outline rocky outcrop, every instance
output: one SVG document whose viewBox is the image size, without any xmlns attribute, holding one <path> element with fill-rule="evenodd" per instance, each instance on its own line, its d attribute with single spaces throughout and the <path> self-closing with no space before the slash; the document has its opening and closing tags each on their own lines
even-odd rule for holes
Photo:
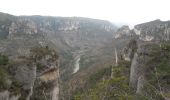
<svg viewBox="0 0 170 100">
<path fill-rule="evenodd" d="M 46 47 L 37 47 L 32 49 L 31 49 L 29 57 L 22 56 L 14 59 L 10 59 L 10 63 L 7 65 L 6 66 L 7 73 L 6 77 L 8 78 L 6 83 L 8 83 L 8 84 L 0 93 L 0 99 L 3 100 L 38 100 L 58 100 L 59 96 L 59 77 L 60 79 L 59 70 L 59 61 L 58 54 L 56 54 L 56 52 Z"/>
<path fill-rule="evenodd" d="M 84 52 L 86 56 L 92 56 L 92 52 L 100 48 L 106 44 L 110 40 L 111 42 L 116 27 L 111 23 L 107 21 L 87 18 L 73 17 L 66 17 L 32 16 L 16 16 L 8 17 L 9 15 L 5 15 L 4 20 L 1 20 L 2 15 L 0 13 L 0 33 L 4 33 L 3 41 L 0 40 L 0 52 L 4 54 L 9 56 L 10 59 L 18 59 L 18 57 L 24 57 L 28 58 L 32 55 L 30 49 L 41 46 L 45 47 L 47 44 L 51 48 L 59 52 L 60 57 L 62 59 L 60 63 L 62 67 L 60 69 L 60 74 L 65 77 L 69 77 L 72 73 L 73 69 L 71 69 L 73 65 L 74 59 L 74 53 L 76 50 Z M 19 81 L 19 83 L 23 84 L 24 90 L 23 94 L 21 94 L 21 97 L 27 97 L 29 99 L 37 99 L 42 100 L 46 98 L 50 100 L 51 99 L 55 99 L 59 97 L 54 97 L 59 94 L 59 88 L 58 79 L 59 75 L 58 65 L 55 65 L 57 61 L 52 60 L 50 55 L 43 54 L 44 58 L 34 61 L 34 64 L 24 64 L 17 65 L 12 68 L 17 68 L 13 71 L 14 73 L 15 79 Z M 18 64 L 21 62 L 18 60 Z M 21 65 L 21 69 L 19 68 Z M 49 70 L 53 70 L 52 72 Z"/>
<path fill-rule="evenodd" d="M 123 26 L 117 30 L 114 38 L 119 38 L 133 35 L 133 33 L 130 29 L 129 26 Z"/>
<path fill-rule="evenodd" d="M 76 49 L 86 50 L 87 51 L 92 49 L 93 48 L 99 48 L 104 45 L 107 41 L 112 39 L 114 32 L 116 28 L 113 24 L 107 21 L 94 19 L 77 17 L 56 17 L 34 16 L 12 16 L 12 18 L 7 18 L 12 15 L 6 15 L 5 17 L 7 24 L 4 22 L 0 20 L 1 25 L 2 29 L 2 33 L 5 33 L 6 38 L 5 42 L 0 42 L 0 52 L 2 52 L 8 55 L 25 55 L 23 56 L 29 55 L 29 49 L 33 47 L 41 45 L 43 46 L 48 45 L 59 51 L 61 55 L 62 61 L 69 59 L 64 56 L 65 53 L 71 52 L 75 52 Z M 0 16 L 4 16 L 5 14 L 0 15 Z M 74 54 L 69 54 L 72 55 Z M 71 62 L 66 62 L 69 63 Z"/>
<path fill-rule="evenodd" d="M 60 79 L 59 70 L 59 60 L 58 56 L 55 51 L 51 50 L 48 49 L 50 48 L 45 47 L 47 48 L 36 48 L 31 51 L 32 53 L 32 60 L 33 58 L 37 66 L 37 74 L 36 79 L 34 83 L 33 90 L 34 93 L 32 97 L 31 95 L 31 99 L 35 99 L 42 100 L 46 99 L 49 100 L 58 100 L 59 96 L 59 77 Z M 57 93 L 56 91 L 57 88 Z"/>
<path fill-rule="evenodd" d="M 6 91 L 1 93 L 4 93 L 5 98 L 6 99 L 1 99 L 4 100 L 18 100 L 20 99 L 31 100 L 29 99 L 32 94 L 34 83 L 36 79 L 36 66 L 30 61 L 26 59 L 22 58 L 23 59 L 19 58 L 14 60 L 10 60 L 12 61 L 5 67 L 8 67 L 8 69 L 6 69 L 8 73 L 9 74 L 7 74 L 9 78 L 8 77 L 8 81 L 12 84 L 8 84 L 6 89 L 3 89 L 3 91 Z M 12 96 L 12 98 L 9 98 L 8 95 Z M 0 98 L 4 98 L 3 96 L 0 96 Z"/>
<path fill-rule="evenodd" d="M 42 45 L 40 46 L 44 46 L 48 45 L 49 47 L 54 49 L 59 52 L 59 54 L 62 60 L 61 61 L 61 70 L 62 70 L 60 74 L 65 77 L 70 77 L 71 73 L 72 74 L 74 62 L 74 52 L 79 51 L 84 51 L 86 56 L 90 56 L 93 55 L 92 52 L 103 47 L 106 43 L 111 41 L 116 28 L 113 24 L 107 21 L 87 18 L 75 17 L 60 17 L 38 16 L 13 16 L 14 18 L 13 19 L 9 21 L 8 25 L 2 23 L 3 31 L 5 31 L 6 37 L 2 42 L 0 39 L 0 52 L 9 56 L 11 57 L 9 58 L 16 59 L 18 55 L 19 56 L 25 56 L 29 57 L 30 53 L 30 48 L 36 47 Z M 47 70 L 49 66 L 46 66 Z M 42 62 L 44 61 L 40 61 L 38 62 Z M 0 22 L 1 24 L 1 19 Z M 98 58 L 100 57 L 95 57 Z"/>
<path fill-rule="evenodd" d="M 34 38 L 35 39 L 37 43 L 42 44 L 47 43 L 51 43 L 60 50 L 64 51 L 69 50 L 73 48 L 80 48 L 85 49 L 87 46 L 91 48 L 95 45 L 99 45 L 104 42 L 106 42 L 107 39 L 111 39 L 116 28 L 114 25 L 107 21 L 86 18 L 74 17 L 54 17 L 34 16 L 18 16 L 20 17 L 12 16 L 11 18 L 7 18 L 12 15 L 6 15 L 4 19 L 5 19 L 6 23 L 0 20 L 1 25 L 0 29 L 0 33 L 3 33 L 5 37 L 8 37 L 8 39 L 15 43 L 17 40 L 22 41 L 26 39 L 30 39 L 31 42 Z M 0 15 L 0 16 L 4 16 L 5 14 Z M 29 45 L 31 44 L 26 44 Z"/>
<path fill-rule="evenodd" d="M 125 46 L 122 52 L 122 58 L 126 61 L 132 61 L 133 58 L 136 51 L 137 51 L 138 45 L 136 40 L 135 39 L 131 39 L 129 43 L 128 43 L 126 47 Z"/>
<path fill-rule="evenodd" d="M 140 81 L 145 78 L 142 78 L 145 76 L 146 68 L 145 66 L 147 62 L 150 58 L 149 56 L 149 52 L 150 52 L 148 47 L 150 46 L 148 45 L 140 45 L 138 49 L 137 50 L 137 51 L 134 55 L 134 57 L 132 61 L 130 73 L 130 86 L 132 86 L 132 87 L 137 89 L 138 87 L 136 86 L 140 86 L 142 85 L 138 85 L 138 81 Z"/>
<path fill-rule="evenodd" d="M 148 72 L 147 69 L 151 66 L 147 66 L 148 60 L 149 62 L 151 58 L 150 55 L 151 51 L 152 53 L 151 44 L 150 45 L 148 44 L 143 44 L 145 45 L 140 45 L 137 50 L 137 51 L 134 55 L 134 57 L 132 61 L 130 73 L 130 86 L 134 88 L 134 90 L 135 88 L 137 92 L 140 93 L 142 89 L 141 89 L 144 84 L 145 78 L 146 73 Z"/>
<path fill-rule="evenodd" d="M 123 26 L 117 30 L 116 35 L 115 33 L 115 38 L 121 38 L 125 37 L 127 38 L 129 36 L 135 37 L 135 36 L 139 38 L 140 40 L 145 41 L 169 41 L 170 39 L 170 21 L 162 21 L 158 19 L 159 20 L 156 20 L 140 24 L 134 26 L 134 29 L 130 30 L 128 26 Z"/>
<path fill-rule="evenodd" d="M 170 22 L 168 21 L 155 20 L 153 21 L 137 25 L 134 27 L 134 30 L 137 35 L 139 35 L 140 40 L 147 41 L 154 41 L 152 40 L 161 41 L 169 41 L 170 39 Z"/>
<path fill-rule="evenodd" d="M 37 32 L 37 27 L 35 23 L 35 22 L 32 21 L 32 20 L 25 18 L 20 18 L 16 19 L 14 22 L 13 21 L 9 27 L 9 38 L 12 38 L 14 34 L 21 35 L 24 33 L 25 34 L 36 34 Z"/>
<path fill-rule="evenodd" d="M 137 82 L 137 86 L 136 93 L 139 94 L 143 94 L 144 84 L 145 86 L 146 80 L 145 76 L 141 75 L 138 79 Z"/>
</svg>

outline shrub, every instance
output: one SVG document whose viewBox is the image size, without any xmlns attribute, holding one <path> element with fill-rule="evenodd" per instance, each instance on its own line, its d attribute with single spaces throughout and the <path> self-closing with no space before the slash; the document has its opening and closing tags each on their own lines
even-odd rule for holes
<svg viewBox="0 0 170 100">
<path fill-rule="evenodd" d="M 1 54 L 0 55 L 0 65 L 4 65 L 8 64 L 9 59 L 8 58 L 8 57 Z"/>
<path fill-rule="evenodd" d="M 3 90 L 8 88 L 9 87 L 7 83 L 8 79 L 9 81 L 9 76 L 7 71 L 1 66 L 0 67 L 0 90 Z"/>
</svg>

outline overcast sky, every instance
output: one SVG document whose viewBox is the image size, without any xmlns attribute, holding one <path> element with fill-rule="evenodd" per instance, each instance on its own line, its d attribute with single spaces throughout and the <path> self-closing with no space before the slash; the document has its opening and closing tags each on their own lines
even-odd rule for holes
<svg viewBox="0 0 170 100">
<path fill-rule="evenodd" d="M 40 15 L 61 16 L 71 16 L 86 17 L 99 19 L 108 20 L 112 22 L 116 22 L 127 23 L 132 25 L 140 23 L 157 19 L 166 20 L 170 20 L 170 0 L 0 0 L 0 12 L 9 13 L 9 14 L 18 15 Z"/>
</svg>

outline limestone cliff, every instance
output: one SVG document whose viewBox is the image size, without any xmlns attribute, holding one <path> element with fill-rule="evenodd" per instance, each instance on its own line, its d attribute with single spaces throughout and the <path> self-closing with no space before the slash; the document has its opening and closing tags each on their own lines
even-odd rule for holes
<svg viewBox="0 0 170 100">
<path fill-rule="evenodd" d="M 129 26 L 124 26 L 126 25 L 123 26 L 117 30 L 115 35 L 114 38 L 120 38 L 134 35 L 135 34 L 131 31 L 133 30 L 130 30 Z"/>
<path fill-rule="evenodd" d="M 82 57 L 87 56 L 87 58 L 94 55 L 94 59 L 99 59 L 98 55 L 93 53 L 96 51 L 101 52 L 105 52 L 108 50 L 103 48 L 107 43 L 111 41 L 116 28 L 113 24 L 107 21 L 87 18 L 75 17 L 61 17 L 39 16 L 14 16 L 2 13 L 1 16 L 5 16 L 2 21 L 0 16 L 0 20 L 0 34 L 3 33 L 3 40 L 0 40 L 0 52 L 4 54 L 9 56 L 9 58 L 13 59 L 17 59 L 17 56 L 27 56 L 27 58 L 30 54 L 30 48 L 36 47 L 39 46 L 44 46 L 48 45 L 51 48 L 55 50 L 59 53 L 61 59 L 60 63 L 61 67 L 61 71 L 60 71 L 62 78 L 63 79 L 67 79 L 70 77 L 74 70 L 75 57 L 79 55 L 79 52 L 81 52 Z M 100 48 L 104 49 L 103 51 L 99 51 Z M 106 55 L 112 57 L 110 56 L 112 55 L 108 54 Z M 85 61 L 87 60 L 82 60 Z M 81 70 L 81 65 L 80 68 Z"/>
<path fill-rule="evenodd" d="M 29 57 L 19 57 L 15 59 L 9 59 L 9 63 L 2 68 L 0 69 L 1 71 L 5 69 L 6 70 L 2 72 L 7 74 L 7 75 L 2 77 L 7 78 L 8 85 L 1 83 L 1 89 L 0 96 L 1 100 L 47 100 L 45 99 L 52 100 L 58 100 L 59 96 L 59 61 L 58 54 L 54 51 L 44 47 L 37 47 L 32 49 L 31 49 Z M 0 74 L 3 75 L 1 72 Z M 0 65 L 1 67 L 3 66 L 1 65 Z M 57 92 L 56 90 L 57 88 Z"/>
<path fill-rule="evenodd" d="M 135 25 L 133 29 L 129 29 L 129 27 L 127 26 L 123 26 L 117 30 L 115 37 L 116 38 L 121 38 L 125 37 L 127 38 L 129 36 L 133 37 L 137 37 L 140 39 L 138 40 L 145 41 L 169 41 L 170 39 L 170 21 L 162 21 L 158 19 L 159 20 L 156 20 L 140 24 L 136 25 Z"/>
<path fill-rule="evenodd" d="M 130 40 L 129 42 L 124 48 L 122 52 L 122 58 L 127 61 L 132 61 L 133 57 L 134 57 L 134 53 L 135 53 L 138 47 L 138 44 L 136 40 L 134 39 Z"/>
<path fill-rule="evenodd" d="M 154 40 L 158 41 L 156 40 L 161 41 L 166 41 L 170 40 L 170 23 L 169 21 L 165 21 L 155 20 L 153 21 L 137 25 L 134 27 L 134 31 L 135 31 L 137 35 L 139 35 L 140 40 L 146 41 L 150 41 Z"/>
<path fill-rule="evenodd" d="M 131 71 L 130 76 L 130 85 L 134 88 L 139 88 L 137 87 L 139 82 L 140 81 L 142 80 L 139 79 L 144 79 L 145 77 L 145 75 L 147 71 L 147 68 L 150 66 L 147 66 L 147 62 L 152 58 L 149 56 L 151 52 L 152 52 L 150 47 L 152 46 L 150 45 L 140 45 L 138 49 L 137 50 L 137 51 L 134 55 L 131 66 L 131 70 L 129 71 Z M 138 89 L 137 91 L 139 91 Z M 143 82 L 140 82 L 141 83 Z"/>
<path fill-rule="evenodd" d="M 58 52 L 58 56 L 59 54 L 61 59 L 60 64 L 60 73 L 63 79 L 67 79 L 72 76 L 75 61 L 74 58 L 78 56 L 80 51 L 82 56 L 88 56 L 86 57 L 94 56 L 95 59 L 99 59 L 101 57 L 98 57 L 99 52 L 104 52 L 107 50 L 96 52 L 99 49 L 104 47 L 107 42 L 112 40 L 113 35 L 116 28 L 113 24 L 107 21 L 87 18 L 75 17 L 60 17 L 38 16 L 13 16 L 8 14 L 0 13 L 0 36 L 4 35 L 0 41 L 0 52 L 8 56 L 11 61 L 15 59 L 17 63 L 13 65 L 15 67 L 10 66 L 16 70 L 10 71 L 14 73 L 14 79 L 18 80 L 19 84 L 24 84 L 24 89 L 22 94 L 17 96 L 23 97 L 27 97 L 27 99 L 37 99 L 42 100 L 46 98 L 55 99 L 59 97 L 55 95 L 59 95 L 59 83 L 58 85 L 59 70 L 58 68 L 59 62 L 53 60 L 49 54 L 43 54 L 44 57 L 39 56 L 36 54 L 44 53 L 44 50 L 37 52 L 33 55 L 31 49 L 37 47 L 43 47 L 47 46 L 52 49 Z M 31 58 L 34 59 L 33 63 L 27 62 L 27 59 L 21 57 Z M 40 59 L 35 59 L 34 57 L 38 57 Z M 106 54 L 110 57 L 112 55 Z M 92 54 L 95 52 L 98 54 Z M 37 56 L 30 56 L 35 55 Z"/>
<path fill-rule="evenodd" d="M 135 54 L 134 55 L 131 65 L 130 74 L 130 85 L 136 92 L 138 94 L 146 96 L 150 96 L 159 100 L 161 99 L 159 98 L 165 98 L 163 99 L 168 100 L 167 96 L 164 94 L 169 93 L 170 93 L 170 86 L 168 82 L 169 78 L 163 78 L 169 76 L 169 70 L 168 72 L 169 66 L 169 58 L 170 50 L 167 48 L 169 48 L 169 44 L 168 42 L 166 43 L 157 43 L 159 44 L 151 43 L 144 43 L 140 44 Z M 148 93 L 152 93 L 154 92 L 150 90 L 154 88 L 154 91 L 158 91 L 158 95 L 154 94 L 151 95 Z M 151 96 L 154 95 L 155 95 L 155 97 Z"/>
</svg>

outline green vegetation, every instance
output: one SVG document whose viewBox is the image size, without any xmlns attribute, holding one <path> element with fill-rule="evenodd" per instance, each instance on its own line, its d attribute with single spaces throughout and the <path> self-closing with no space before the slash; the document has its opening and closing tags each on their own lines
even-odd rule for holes
<svg viewBox="0 0 170 100">
<path fill-rule="evenodd" d="M 40 70 L 44 68 L 44 67 L 45 66 L 40 63 L 36 63 L 37 70 Z"/>
<path fill-rule="evenodd" d="M 8 89 L 9 88 L 8 85 L 9 76 L 7 71 L 1 66 L 0 67 L 0 90 Z"/>
<path fill-rule="evenodd" d="M 71 66 L 69 65 L 73 65 L 74 61 L 73 63 L 73 59 L 74 59 L 72 54 L 70 53 L 73 51 L 67 50 L 69 51 L 64 51 L 60 52 L 61 57 L 60 55 L 60 57 L 63 59 L 60 61 L 60 68 L 61 70 L 65 70 L 67 72 L 61 73 L 60 72 L 62 80 L 64 81 L 68 80 L 71 76 L 70 74 L 72 73 L 72 69 L 71 71 L 70 68 Z"/>
<path fill-rule="evenodd" d="M 16 80 L 12 74 L 11 72 L 10 74 L 9 68 L 12 67 L 13 67 L 14 62 L 10 61 L 9 63 L 9 60 L 7 56 L 0 54 L 0 91 L 7 90 L 8 90 L 13 94 L 18 94 L 20 93 L 22 88 L 21 84 L 19 84 L 17 80 Z"/>
<path fill-rule="evenodd" d="M 58 56 L 55 51 L 51 50 L 47 47 L 36 47 L 31 50 L 31 54 L 30 57 L 20 56 L 17 58 L 13 60 L 12 59 L 8 59 L 8 57 L 4 55 L 0 54 L 0 92 L 6 90 L 8 90 L 12 96 L 13 95 L 21 94 L 20 100 L 25 100 L 25 97 L 28 95 L 29 91 L 30 90 L 26 90 L 22 87 L 25 85 L 24 81 L 18 80 L 19 76 L 17 75 L 23 75 L 19 73 L 24 73 L 26 71 L 30 71 L 28 70 L 29 68 L 31 72 L 33 69 L 31 68 L 35 65 L 33 64 L 37 65 L 37 69 L 38 71 L 43 69 L 45 65 L 44 63 L 49 63 L 57 60 L 58 58 Z M 24 68 L 20 70 L 20 67 Z M 31 78 L 33 78 L 32 76 Z M 30 81 L 32 81 L 31 79 Z"/>
<path fill-rule="evenodd" d="M 145 66 L 146 68 L 146 72 L 145 70 L 147 80 L 144 85 L 143 91 L 143 95 L 140 96 L 144 97 L 147 100 L 164 100 L 164 98 L 169 97 L 168 94 L 170 94 L 169 89 L 170 91 L 170 43 L 168 43 L 164 42 L 164 43 L 157 44 L 147 45 L 146 49 L 150 52 L 144 55 L 146 55 L 151 58 L 147 61 L 147 62 Z"/>
<path fill-rule="evenodd" d="M 95 84 L 96 84 L 96 82 L 101 80 L 102 78 L 106 78 L 105 79 L 110 77 L 111 73 L 111 65 L 110 67 L 102 69 L 103 70 L 100 70 L 96 73 L 92 75 L 90 75 L 92 76 L 88 78 L 88 81 L 90 85 Z"/>
<path fill-rule="evenodd" d="M 21 93 L 21 91 L 24 92 L 24 90 L 22 90 L 22 86 L 21 83 L 18 82 L 15 78 L 11 76 L 11 79 L 12 83 L 8 90 L 9 90 L 9 92 L 13 93 L 11 94 L 17 95 Z"/>
<path fill-rule="evenodd" d="M 91 56 L 89 57 L 85 56 L 81 56 L 80 62 L 81 70 L 82 70 L 88 67 L 98 61 L 95 60 L 98 60 L 93 58 L 95 57 Z"/>
<path fill-rule="evenodd" d="M 87 87 L 89 88 L 84 88 L 84 90 L 78 91 L 74 96 L 74 100 L 108 100 L 132 100 L 133 96 L 132 94 L 133 92 L 129 87 L 129 82 L 128 84 L 129 76 L 127 73 L 129 72 L 129 68 L 130 64 L 128 62 L 122 61 L 121 61 L 119 66 L 114 66 L 114 67 L 112 71 L 114 78 L 110 78 L 111 74 L 111 66 L 107 68 L 105 68 L 99 71 L 93 75 L 88 79 L 88 83 L 91 84 Z"/>
<path fill-rule="evenodd" d="M 31 62 L 36 64 L 37 70 L 41 70 L 46 66 L 42 64 L 41 60 L 44 60 L 48 62 L 55 61 L 56 61 L 57 58 L 58 60 L 58 56 L 54 50 L 50 50 L 48 47 L 49 46 L 44 47 L 36 47 L 31 49 L 31 54 L 29 59 Z"/>
<path fill-rule="evenodd" d="M 62 52 L 61 54 L 63 57 L 64 61 L 61 66 L 64 70 L 64 67 L 67 67 L 67 64 L 70 63 L 70 62 L 73 58 L 71 53 L 70 52 L 72 51 L 67 51 L 69 52 Z"/>
<path fill-rule="evenodd" d="M 149 80 L 147 84 L 146 82 L 145 89 L 144 87 L 146 93 L 148 93 L 148 97 L 151 98 L 155 98 L 157 100 L 162 100 L 163 96 L 164 98 L 166 97 L 170 97 L 168 94 L 170 94 L 170 92 L 168 92 L 170 88 L 170 44 L 168 43 L 161 43 L 158 47 L 158 45 L 153 47 L 152 50 L 153 50 L 151 55 L 152 59 L 149 61 L 150 65 L 149 63 L 150 67 L 152 65 L 154 69 L 155 70 L 151 70 L 151 74 L 149 75 L 148 76 L 148 80 Z"/>
<path fill-rule="evenodd" d="M 48 55 L 53 57 L 54 58 L 50 60 L 55 60 L 59 57 L 58 56 L 54 50 L 50 50 L 48 46 L 44 47 L 35 47 L 31 49 L 31 54 L 32 52 L 31 59 L 33 59 L 35 61 L 45 58 L 45 56 L 47 56 Z"/>
<path fill-rule="evenodd" d="M 87 84 L 85 88 L 76 91 L 74 95 L 73 100 L 164 100 L 164 98 L 170 98 L 170 91 L 169 93 L 170 87 L 170 44 L 168 43 L 163 43 L 159 44 L 155 44 L 151 46 L 147 45 L 149 46 L 146 47 L 149 52 L 148 54 L 145 54 L 151 58 L 147 61 L 146 66 L 146 73 L 147 81 L 144 85 L 143 91 L 145 92 L 142 95 L 136 94 L 134 90 L 129 87 L 129 80 L 130 62 L 123 61 L 119 61 L 119 62 L 118 66 L 115 66 L 112 71 L 113 75 L 113 78 L 110 77 L 111 73 L 111 67 L 105 68 L 90 76 L 88 80 L 87 79 Z"/>
<path fill-rule="evenodd" d="M 9 60 L 8 57 L 1 54 L 0 55 L 0 65 L 7 65 Z"/>
<path fill-rule="evenodd" d="M 6 66 L 8 63 L 8 57 L 1 54 L 0 55 L 0 90 L 7 89 L 8 87 L 9 76 L 8 72 L 6 68 Z"/>
</svg>

